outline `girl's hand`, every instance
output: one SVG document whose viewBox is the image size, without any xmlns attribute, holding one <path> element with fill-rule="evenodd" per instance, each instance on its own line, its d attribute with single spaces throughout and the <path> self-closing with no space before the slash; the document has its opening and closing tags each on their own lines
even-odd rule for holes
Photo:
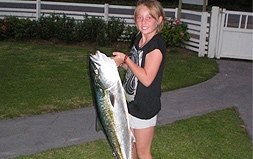
<svg viewBox="0 0 253 159">
<path fill-rule="evenodd" d="M 112 58 L 115 62 L 117 66 L 117 67 L 124 63 L 125 54 L 121 52 L 113 52 L 112 55 L 113 53 L 113 57 Z"/>
</svg>

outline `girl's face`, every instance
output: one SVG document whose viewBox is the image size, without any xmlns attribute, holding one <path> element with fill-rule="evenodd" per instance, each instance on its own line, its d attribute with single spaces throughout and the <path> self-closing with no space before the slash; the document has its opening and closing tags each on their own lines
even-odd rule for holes
<svg viewBox="0 0 253 159">
<path fill-rule="evenodd" d="M 149 10 L 146 6 L 141 6 L 139 9 L 136 19 L 136 24 L 140 32 L 142 32 L 142 34 L 145 34 L 156 33 L 156 28 L 158 24 L 158 21 L 150 15 Z"/>
</svg>

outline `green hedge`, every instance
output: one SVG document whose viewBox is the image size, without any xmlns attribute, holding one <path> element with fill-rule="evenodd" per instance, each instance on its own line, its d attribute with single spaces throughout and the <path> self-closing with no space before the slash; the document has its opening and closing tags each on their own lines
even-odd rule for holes
<svg viewBox="0 0 253 159">
<path fill-rule="evenodd" d="M 112 18 L 107 22 L 106 22 L 100 18 L 90 17 L 89 19 L 87 14 L 82 21 L 78 21 L 73 18 L 68 17 L 64 14 L 52 14 L 49 16 L 41 16 L 37 21 L 29 19 L 20 19 L 16 17 L 10 16 L 0 19 L 1 30 L 0 31 L 0 40 L 14 39 L 16 41 L 33 39 L 50 40 L 58 40 L 69 44 L 70 43 L 85 42 L 83 41 L 97 42 L 100 46 L 108 45 L 112 43 L 120 40 L 131 41 L 132 34 L 136 34 L 135 27 L 126 26 L 124 20 Z M 128 30 L 132 30 L 135 32 L 128 32 Z M 121 38 L 125 34 L 129 35 Z"/>
<path fill-rule="evenodd" d="M 12 39 L 17 41 L 26 40 L 37 40 L 58 41 L 63 42 L 69 44 L 73 44 L 81 42 L 97 42 L 97 44 L 101 46 L 105 46 L 110 45 L 115 42 L 131 42 L 134 37 L 137 33 L 136 27 L 127 25 L 123 19 L 111 18 L 106 22 L 101 18 L 97 17 L 88 17 L 88 15 L 85 15 L 83 20 L 76 20 L 73 18 L 68 17 L 63 13 L 61 14 L 52 14 L 49 16 L 41 16 L 38 20 L 24 19 L 20 19 L 16 17 L 12 16 L 5 17 L 4 19 L 0 19 L 0 24 L 1 28 L 0 33 L 0 41 Z M 189 35 L 187 31 L 187 24 L 181 23 L 175 19 L 171 19 L 165 26 L 162 32 L 162 34 L 168 46 L 183 46 L 185 40 L 189 40 Z"/>
</svg>

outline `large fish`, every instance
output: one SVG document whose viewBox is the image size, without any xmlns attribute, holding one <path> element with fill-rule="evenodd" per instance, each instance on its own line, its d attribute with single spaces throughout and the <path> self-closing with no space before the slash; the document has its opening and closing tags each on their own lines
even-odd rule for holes
<svg viewBox="0 0 253 159">
<path fill-rule="evenodd" d="M 95 109 L 103 131 L 112 149 L 115 158 L 120 159 L 132 159 L 132 148 L 134 140 L 133 134 L 131 132 L 129 124 L 127 107 L 125 94 L 118 71 L 117 67 L 113 59 L 112 59 L 99 51 L 96 51 L 96 53 L 90 55 L 90 68 L 91 82 L 93 86 L 94 100 Z"/>
</svg>

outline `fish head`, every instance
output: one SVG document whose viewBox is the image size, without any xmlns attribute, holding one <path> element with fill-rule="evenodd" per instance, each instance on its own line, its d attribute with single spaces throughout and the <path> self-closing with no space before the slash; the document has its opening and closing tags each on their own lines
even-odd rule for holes
<svg viewBox="0 0 253 159">
<path fill-rule="evenodd" d="M 116 64 L 112 58 L 107 56 L 99 51 L 95 51 L 97 52 L 94 54 L 90 54 L 90 65 L 95 84 L 100 87 L 104 89 L 110 88 L 114 84 L 118 81 L 119 77 L 119 75 L 118 70 Z"/>
</svg>

